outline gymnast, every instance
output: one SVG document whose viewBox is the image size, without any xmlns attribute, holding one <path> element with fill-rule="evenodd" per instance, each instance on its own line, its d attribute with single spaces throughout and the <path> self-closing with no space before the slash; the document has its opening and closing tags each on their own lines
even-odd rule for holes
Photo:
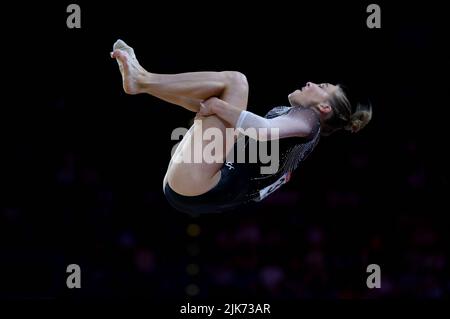
<svg viewBox="0 0 450 319">
<path fill-rule="evenodd" d="M 318 143 L 321 136 L 327 136 L 339 130 L 347 130 L 354 133 L 360 131 L 372 118 L 372 109 L 370 103 L 352 106 L 342 86 L 325 83 L 318 84 L 310 82 L 288 95 L 289 106 L 278 106 L 273 108 L 263 117 L 247 110 L 249 86 L 245 75 L 237 71 L 207 72 L 198 72 L 174 74 L 158 74 L 149 72 L 140 65 L 132 48 L 120 39 L 114 43 L 111 57 L 117 60 L 122 77 L 124 91 L 131 95 L 145 93 L 196 113 L 195 121 L 178 145 L 169 162 L 163 183 L 163 191 L 169 203 L 177 210 L 193 215 L 230 211 L 244 205 L 261 201 L 266 198 L 290 179 L 293 171 L 304 161 Z M 276 172 L 262 173 L 258 163 L 238 162 L 230 160 L 230 155 L 245 150 L 252 141 L 259 143 L 268 143 L 278 141 L 279 161 Z M 217 143 L 214 156 L 218 161 L 204 159 L 200 161 L 187 161 L 182 159 L 194 149 L 195 136 L 201 136 L 209 129 L 221 130 L 224 139 L 228 136 L 225 130 L 234 128 L 237 132 L 232 143 L 217 140 L 200 142 L 203 148 L 206 144 Z"/>
</svg>

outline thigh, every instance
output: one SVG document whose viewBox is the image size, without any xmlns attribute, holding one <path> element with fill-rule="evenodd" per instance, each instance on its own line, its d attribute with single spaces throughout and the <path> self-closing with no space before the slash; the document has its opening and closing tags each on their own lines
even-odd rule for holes
<svg viewBox="0 0 450 319">
<path fill-rule="evenodd" d="M 166 180 L 174 191 L 183 195 L 191 196 L 202 194 L 206 192 L 216 185 L 220 178 L 220 170 L 223 164 L 223 160 L 231 148 L 226 142 L 226 125 L 222 120 L 215 116 L 202 117 L 198 116 L 190 130 L 186 134 L 173 155 L 166 174 Z M 214 140 L 209 140 L 204 137 L 211 132 L 215 133 Z M 222 138 L 221 142 L 215 139 Z M 214 150 L 210 153 L 208 150 Z"/>
</svg>

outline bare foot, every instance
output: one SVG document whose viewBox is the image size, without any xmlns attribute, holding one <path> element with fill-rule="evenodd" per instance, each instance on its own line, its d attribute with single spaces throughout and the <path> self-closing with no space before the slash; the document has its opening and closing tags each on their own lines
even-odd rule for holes
<svg viewBox="0 0 450 319">
<path fill-rule="evenodd" d="M 114 44 L 113 48 L 113 52 L 111 52 L 111 57 L 116 59 L 118 63 L 120 71 L 122 75 L 124 91 L 128 94 L 136 94 L 144 92 L 143 83 L 145 78 L 148 73 L 139 63 L 135 55 L 134 50 L 123 41 L 119 39 Z"/>
</svg>

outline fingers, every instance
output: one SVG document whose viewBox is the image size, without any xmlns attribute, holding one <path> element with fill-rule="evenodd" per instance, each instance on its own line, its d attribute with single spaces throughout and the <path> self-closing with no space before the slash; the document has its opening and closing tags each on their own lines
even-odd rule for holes
<svg viewBox="0 0 450 319">
<path fill-rule="evenodd" d="M 218 106 L 222 106 L 226 104 L 226 102 L 216 97 L 211 97 L 202 102 L 205 106 L 210 107 L 213 105 Z"/>
<path fill-rule="evenodd" d="M 211 114 L 209 107 L 208 107 L 204 104 L 201 102 L 200 103 L 200 108 L 198 114 L 203 116 L 207 116 Z"/>
<path fill-rule="evenodd" d="M 200 108 L 198 114 L 202 116 L 209 116 L 215 114 L 213 110 L 210 102 L 206 103 L 204 102 L 200 102 Z"/>
</svg>

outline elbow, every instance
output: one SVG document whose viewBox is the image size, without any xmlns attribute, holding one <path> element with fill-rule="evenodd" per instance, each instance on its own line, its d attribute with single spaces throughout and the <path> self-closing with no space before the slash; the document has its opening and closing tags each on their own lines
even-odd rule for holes
<svg viewBox="0 0 450 319">
<path fill-rule="evenodd" d="M 263 141 L 278 140 L 280 137 L 280 133 L 278 128 L 272 128 L 264 128 L 259 130 L 258 136 L 259 136 L 258 140 Z"/>
<path fill-rule="evenodd" d="M 244 128 L 238 128 L 239 131 L 243 134 L 251 138 L 252 139 L 259 141 L 268 141 L 269 139 L 269 135 L 267 134 L 267 130 L 265 130 L 254 128 L 253 127 L 251 128 L 242 129 Z"/>
<path fill-rule="evenodd" d="M 260 129 L 255 129 L 254 133 L 252 134 L 254 139 L 255 139 L 259 141 L 264 142 L 276 139 L 279 139 L 279 135 L 277 130 L 264 128 L 258 128 Z"/>
</svg>

